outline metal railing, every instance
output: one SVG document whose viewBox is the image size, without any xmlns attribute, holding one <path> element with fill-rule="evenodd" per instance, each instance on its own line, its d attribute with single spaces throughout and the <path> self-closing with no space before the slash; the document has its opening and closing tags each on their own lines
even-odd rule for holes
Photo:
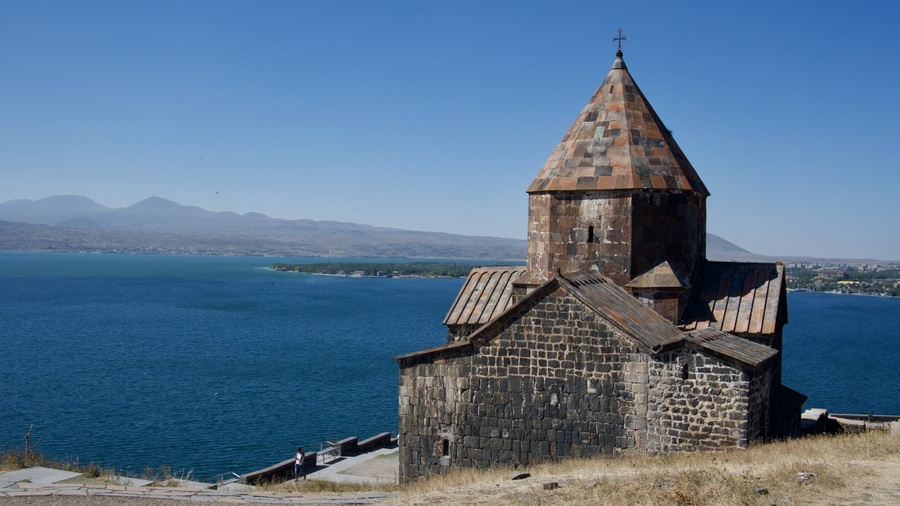
<svg viewBox="0 0 900 506">
<path fill-rule="evenodd" d="M 333 462 L 336 459 L 341 456 L 341 449 L 339 445 L 332 441 L 327 440 L 320 443 L 320 449 L 318 453 L 321 463 L 324 464 L 328 462 L 329 456 Z"/>
</svg>

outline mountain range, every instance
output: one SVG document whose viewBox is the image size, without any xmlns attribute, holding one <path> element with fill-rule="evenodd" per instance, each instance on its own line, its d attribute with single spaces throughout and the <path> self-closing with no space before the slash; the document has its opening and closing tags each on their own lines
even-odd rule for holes
<svg viewBox="0 0 900 506">
<path fill-rule="evenodd" d="M 11 200 L 0 204 L 0 251 L 114 252 L 230 255 L 453 258 L 521 260 L 525 258 L 526 241 L 522 239 L 471 236 L 405 230 L 334 221 L 292 220 L 273 218 L 257 213 L 214 212 L 153 196 L 124 208 L 108 208 L 86 197 L 66 195 L 33 200 Z M 707 257 L 714 260 L 743 261 L 773 261 L 768 257 L 754 254 L 713 234 L 707 234 Z"/>
<path fill-rule="evenodd" d="M 103 252 L 289 256 L 384 257 L 522 259 L 525 251 L 525 240 L 457 235 L 441 233 L 412 231 L 333 221 L 291 220 L 273 218 L 257 213 L 212 212 L 193 206 L 186 206 L 158 197 L 151 197 L 124 208 L 105 207 L 85 197 L 65 195 L 35 200 L 12 200 L 0 204 L 0 250 L 23 251 Z"/>
</svg>

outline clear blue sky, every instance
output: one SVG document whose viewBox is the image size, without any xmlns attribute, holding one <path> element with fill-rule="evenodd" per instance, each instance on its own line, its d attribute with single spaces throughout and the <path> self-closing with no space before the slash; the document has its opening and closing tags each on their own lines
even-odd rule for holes
<svg viewBox="0 0 900 506">
<path fill-rule="evenodd" d="M 405 229 L 525 238 L 527 209 L 525 189 L 608 71 L 614 59 L 616 29 L 621 26 L 628 38 L 623 47 L 630 71 L 709 187 L 708 230 L 758 254 L 900 259 L 900 159 L 893 153 L 900 131 L 900 2 L 767 2 L 475 1 L 471 2 L 391 1 L 80 1 L 0 0 L 0 201 L 65 194 L 83 195 L 109 207 L 125 207 L 153 195 L 215 211 L 260 212 L 277 218 L 345 221 Z"/>
</svg>

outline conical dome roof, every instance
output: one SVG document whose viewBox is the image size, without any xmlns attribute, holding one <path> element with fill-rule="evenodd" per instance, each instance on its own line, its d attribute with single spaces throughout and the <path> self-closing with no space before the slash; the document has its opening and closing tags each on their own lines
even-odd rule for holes
<svg viewBox="0 0 900 506">
<path fill-rule="evenodd" d="M 527 190 L 528 193 L 567 191 L 622 190 L 676 190 L 696 192 L 708 197 L 708 191 L 692 166 L 634 81 L 625 64 L 620 50 L 610 72 L 565 135 Z"/>
</svg>

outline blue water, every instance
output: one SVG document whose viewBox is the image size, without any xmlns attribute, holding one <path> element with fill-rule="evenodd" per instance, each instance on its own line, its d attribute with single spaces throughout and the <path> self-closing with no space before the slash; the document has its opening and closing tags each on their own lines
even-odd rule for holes
<svg viewBox="0 0 900 506">
<path fill-rule="evenodd" d="M 135 473 L 165 465 L 205 480 L 227 472 L 243 473 L 289 458 L 297 444 L 316 450 L 323 440 L 355 435 L 363 437 L 397 429 L 397 366 L 391 357 L 444 343 L 446 331 L 441 323 L 463 280 L 344 278 L 274 272 L 266 267 L 273 262 L 315 262 L 321 259 L 0 253 L 0 448 L 21 447 L 28 427 L 43 453 L 54 458 L 72 458 Z M 810 396 L 807 406 L 825 407 L 834 412 L 900 413 L 896 366 L 900 361 L 900 299 L 806 293 L 789 294 L 790 323 L 785 330 L 784 383 Z"/>
<path fill-rule="evenodd" d="M 322 440 L 354 435 L 364 437 L 397 429 L 397 366 L 391 357 L 446 342 L 441 322 L 463 281 L 440 279 L 339 278 L 270 271 L 266 266 L 275 261 L 315 261 L 298 259 L 1 253 L 0 266 L 0 449 L 22 445 L 25 432 L 33 425 L 32 442 L 39 438 L 41 452 L 57 458 L 75 458 L 137 473 L 166 464 L 202 479 L 230 471 L 243 473 L 289 458 L 298 444 L 317 450 Z"/>
<path fill-rule="evenodd" d="M 804 407 L 823 407 L 834 413 L 887 414 L 900 415 L 900 299 L 880 297 L 807 292 L 790 292 L 788 298 L 789 323 L 784 330 L 783 384 L 810 396 Z"/>
</svg>

